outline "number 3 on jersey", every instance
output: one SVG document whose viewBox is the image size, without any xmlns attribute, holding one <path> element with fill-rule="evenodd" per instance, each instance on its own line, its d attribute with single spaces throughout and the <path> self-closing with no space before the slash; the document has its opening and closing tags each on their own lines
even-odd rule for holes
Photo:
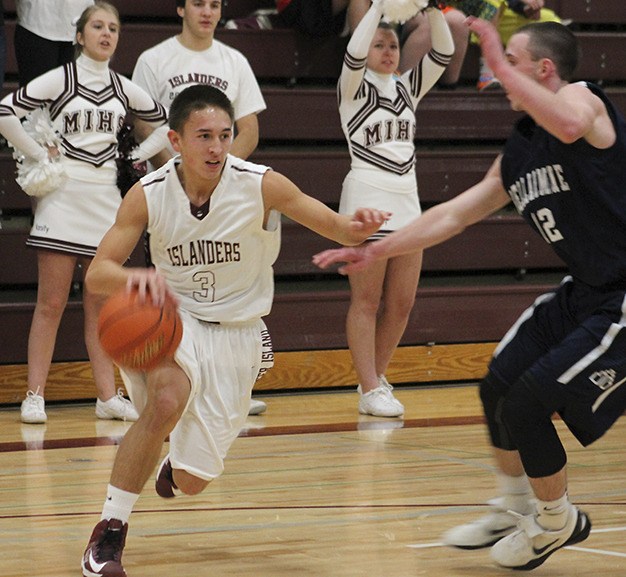
<svg viewBox="0 0 626 577">
<path fill-rule="evenodd" d="M 198 290 L 193 290 L 193 297 L 196 302 L 215 302 L 215 276 L 213 272 L 209 271 L 194 272 L 193 281 L 198 285 Z"/>
<path fill-rule="evenodd" d="M 547 243 L 552 243 L 563 240 L 563 236 L 557 228 L 553 214 L 551 210 L 547 208 L 543 208 L 530 215 L 537 228 Z"/>
</svg>

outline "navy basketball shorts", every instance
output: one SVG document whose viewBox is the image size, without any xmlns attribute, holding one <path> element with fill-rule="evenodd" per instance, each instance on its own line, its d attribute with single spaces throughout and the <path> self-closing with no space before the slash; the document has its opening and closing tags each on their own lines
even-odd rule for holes
<svg viewBox="0 0 626 577">
<path fill-rule="evenodd" d="M 525 384 L 550 412 L 558 413 L 579 442 L 586 446 L 601 437 L 626 410 L 626 290 L 594 288 L 566 277 L 557 290 L 540 296 L 530 308 L 525 311 L 499 344 L 490 365 L 490 370 L 503 389 L 502 394 L 523 376 Z"/>
</svg>

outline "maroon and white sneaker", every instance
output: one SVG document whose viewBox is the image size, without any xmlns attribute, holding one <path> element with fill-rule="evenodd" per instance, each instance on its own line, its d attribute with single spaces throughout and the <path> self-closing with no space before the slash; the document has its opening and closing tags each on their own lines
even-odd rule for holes
<svg viewBox="0 0 626 577">
<path fill-rule="evenodd" d="M 81 564 L 84 577 L 128 577 L 121 563 L 121 559 L 128 529 L 128 524 L 116 519 L 104 519 L 95 526 L 88 545 L 84 553 Z"/>
<path fill-rule="evenodd" d="M 173 471 L 168 453 L 161 463 L 157 472 L 155 483 L 155 490 L 158 495 L 163 498 L 175 498 L 179 493 L 178 488 L 174 482 L 173 477 Z"/>
</svg>

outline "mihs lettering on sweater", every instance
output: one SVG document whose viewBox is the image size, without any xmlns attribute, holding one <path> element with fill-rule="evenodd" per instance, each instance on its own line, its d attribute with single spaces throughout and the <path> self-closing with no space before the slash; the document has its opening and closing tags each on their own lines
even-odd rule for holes
<svg viewBox="0 0 626 577">
<path fill-rule="evenodd" d="M 62 135 L 68 135 L 93 132 L 112 134 L 117 134 L 124 122 L 124 114 L 117 114 L 111 110 L 95 108 L 84 109 L 65 112 L 63 113 Z"/>
<path fill-rule="evenodd" d="M 399 118 L 400 119 L 390 119 L 373 123 L 363 127 L 364 139 L 364 144 L 367 148 L 378 145 L 384 142 L 389 142 L 393 141 L 402 142 L 412 142 L 415 134 L 415 123 L 408 120 Z"/>
</svg>

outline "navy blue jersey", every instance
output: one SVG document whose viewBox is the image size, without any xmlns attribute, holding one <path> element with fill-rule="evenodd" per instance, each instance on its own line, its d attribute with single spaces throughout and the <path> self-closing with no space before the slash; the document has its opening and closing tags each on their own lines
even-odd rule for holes
<svg viewBox="0 0 626 577">
<path fill-rule="evenodd" d="M 548 242 L 567 265 L 573 277 L 591 286 L 626 287 L 626 122 L 601 89 L 587 82 L 587 87 L 604 102 L 617 133 L 617 140 L 611 148 L 601 150 L 593 147 L 582 138 L 571 144 L 565 144 L 537 125 L 532 118 L 526 116 L 518 122 L 504 149 L 501 168 L 503 183 L 518 211 L 533 228 Z"/>
</svg>

